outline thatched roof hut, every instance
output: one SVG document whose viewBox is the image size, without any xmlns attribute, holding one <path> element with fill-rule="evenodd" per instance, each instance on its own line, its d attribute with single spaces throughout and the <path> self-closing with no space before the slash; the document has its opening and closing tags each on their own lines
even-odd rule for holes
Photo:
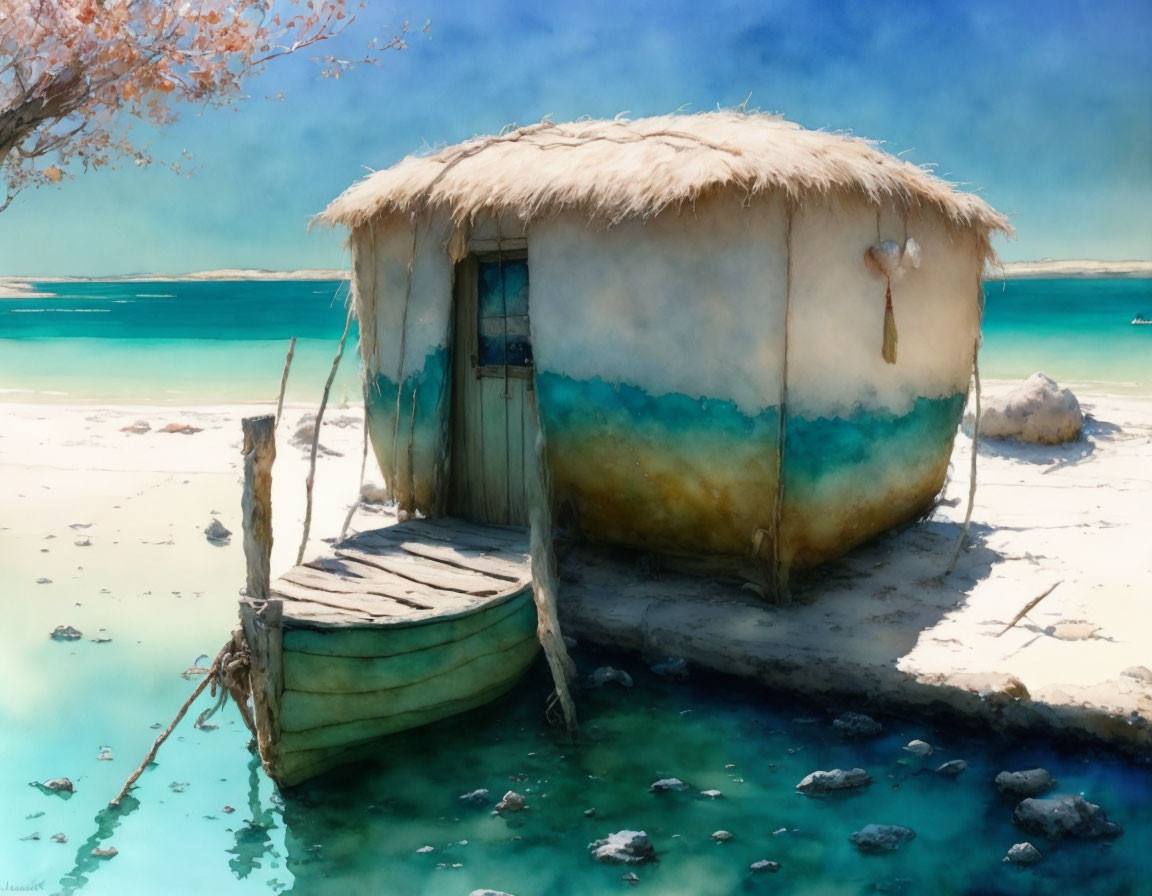
<svg viewBox="0 0 1152 896">
<path fill-rule="evenodd" d="M 404 160 L 353 185 L 321 214 L 322 222 L 350 227 L 371 439 L 388 487 L 404 511 L 513 524 L 526 520 L 525 468 L 540 430 L 560 517 L 590 538 L 676 555 L 706 556 L 732 568 L 758 566 L 778 579 L 791 567 L 813 565 L 925 509 L 941 487 L 968 384 L 981 317 L 980 279 L 995 233 L 1010 233 L 1007 220 L 981 200 L 859 138 L 810 131 L 771 115 L 718 112 L 616 121 L 543 122 Z"/>
</svg>

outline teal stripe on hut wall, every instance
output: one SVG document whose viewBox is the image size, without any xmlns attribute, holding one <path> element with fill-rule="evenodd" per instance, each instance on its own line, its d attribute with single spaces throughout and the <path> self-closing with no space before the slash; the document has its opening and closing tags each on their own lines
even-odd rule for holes
<svg viewBox="0 0 1152 896">
<path fill-rule="evenodd" d="M 842 553 L 883 530 L 913 518 L 928 508 L 944 484 L 954 436 L 964 407 L 964 394 L 958 393 L 941 398 L 917 397 L 908 413 L 858 407 L 845 417 L 810 417 L 787 415 L 784 457 L 784 504 L 781 516 L 782 548 L 780 554 L 783 566 L 799 568 L 815 565 Z"/>
<path fill-rule="evenodd" d="M 365 399 L 369 433 L 375 457 L 399 507 L 408 511 L 417 510 L 426 515 L 437 515 L 442 492 L 449 411 L 449 351 L 441 345 L 428 352 L 419 369 L 406 375 L 401 390 L 393 378 L 380 374 L 367 378 Z"/>
<path fill-rule="evenodd" d="M 591 538 L 651 549 L 695 553 L 748 554 L 756 528 L 771 528 L 776 489 L 778 410 L 770 407 L 753 416 L 743 413 L 732 400 L 690 396 L 682 393 L 651 394 L 638 386 L 599 379 L 577 380 L 561 374 L 537 370 L 536 387 L 542 425 L 546 434 L 555 498 L 561 519 L 569 516 Z"/>
</svg>

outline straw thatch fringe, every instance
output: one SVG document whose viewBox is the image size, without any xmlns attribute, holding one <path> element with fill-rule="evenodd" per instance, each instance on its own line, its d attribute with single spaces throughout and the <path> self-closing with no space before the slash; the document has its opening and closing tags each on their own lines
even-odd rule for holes
<svg viewBox="0 0 1152 896">
<path fill-rule="evenodd" d="M 926 206 L 936 209 L 953 228 L 976 231 L 984 259 L 995 259 L 989 240 L 992 233 L 1013 233 L 1007 219 L 978 197 L 961 191 L 928 171 L 878 149 L 876 143 L 860 138 L 805 129 L 776 116 L 738 111 L 721 111 L 689 115 L 669 115 L 636 120 L 592 120 L 558 124 L 547 120 L 498 135 L 476 138 L 423 157 L 411 156 L 385 170 L 375 172 L 342 193 L 317 219 L 322 223 L 356 228 L 377 217 L 445 212 L 457 228 L 484 214 L 517 216 L 525 223 L 569 209 L 580 209 L 609 224 L 636 217 L 644 218 L 725 190 L 749 197 L 774 191 L 798 202 L 816 195 L 859 193 L 876 205 L 893 205 L 903 213 Z"/>
</svg>

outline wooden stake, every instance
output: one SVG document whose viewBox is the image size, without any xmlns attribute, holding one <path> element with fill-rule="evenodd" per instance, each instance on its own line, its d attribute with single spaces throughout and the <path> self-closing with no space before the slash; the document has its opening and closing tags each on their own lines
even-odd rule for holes
<svg viewBox="0 0 1152 896">
<path fill-rule="evenodd" d="M 327 379 L 316 418 L 311 450 L 309 472 L 306 481 L 306 508 L 302 539 L 299 547 L 296 564 L 302 564 L 309 536 L 312 512 L 314 479 L 319 440 L 323 417 L 330 391 L 343 354 L 347 338 L 354 315 L 354 306 L 350 304 L 345 325 L 331 370 Z"/>
<path fill-rule="evenodd" d="M 553 677 L 556 695 L 561 706 L 568 731 L 574 733 L 578 725 L 575 706 L 568 685 L 576 677 L 576 667 L 568 653 L 562 637 L 557 610 L 558 582 L 552 536 L 551 491 L 545 454 L 545 442 L 534 400 L 531 404 L 535 435 L 535 449 L 529 456 L 531 483 L 529 494 L 530 543 L 533 596 L 536 604 L 538 620 L 537 633 Z"/>
<path fill-rule="evenodd" d="M 283 371 L 275 417 L 275 427 L 278 427 L 281 418 L 286 386 L 290 368 L 293 358 L 296 341 L 295 335 L 291 339 L 286 358 Z"/>
<path fill-rule="evenodd" d="M 970 482 L 967 507 L 961 533 L 958 539 L 951 559 L 945 571 L 944 576 L 951 574 L 957 564 L 960 553 L 967 540 L 974 504 L 977 481 L 977 463 L 981 405 L 981 389 L 978 364 L 979 336 L 974 346 L 973 365 L 974 389 L 974 417 L 970 469 Z"/>
<path fill-rule="evenodd" d="M 1044 599 L 1054 591 L 1062 582 L 1062 579 L 1051 586 L 1037 597 L 1031 600 L 1012 620 L 1007 626 L 995 636 L 1000 637 L 1018 623 L 1022 619 Z"/>
<path fill-rule="evenodd" d="M 271 468 L 276 455 L 275 442 L 275 418 L 271 415 L 243 418 L 242 425 L 244 437 L 244 488 L 242 498 L 242 510 L 244 537 L 244 549 L 247 569 L 246 592 L 253 599 L 265 600 L 268 596 L 270 580 L 270 557 L 273 542 L 271 504 Z"/>
</svg>

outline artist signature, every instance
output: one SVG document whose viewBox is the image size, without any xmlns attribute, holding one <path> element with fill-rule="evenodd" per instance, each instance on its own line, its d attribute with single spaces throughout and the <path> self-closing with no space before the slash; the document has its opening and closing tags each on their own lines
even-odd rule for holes
<svg viewBox="0 0 1152 896">
<path fill-rule="evenodd" d="M 7 892 L 32 892 L 44 890 L 44 881 L 24 884 L 14 884 L 7 882 L 0 885 L 0 891 Z"/>
</svg>

